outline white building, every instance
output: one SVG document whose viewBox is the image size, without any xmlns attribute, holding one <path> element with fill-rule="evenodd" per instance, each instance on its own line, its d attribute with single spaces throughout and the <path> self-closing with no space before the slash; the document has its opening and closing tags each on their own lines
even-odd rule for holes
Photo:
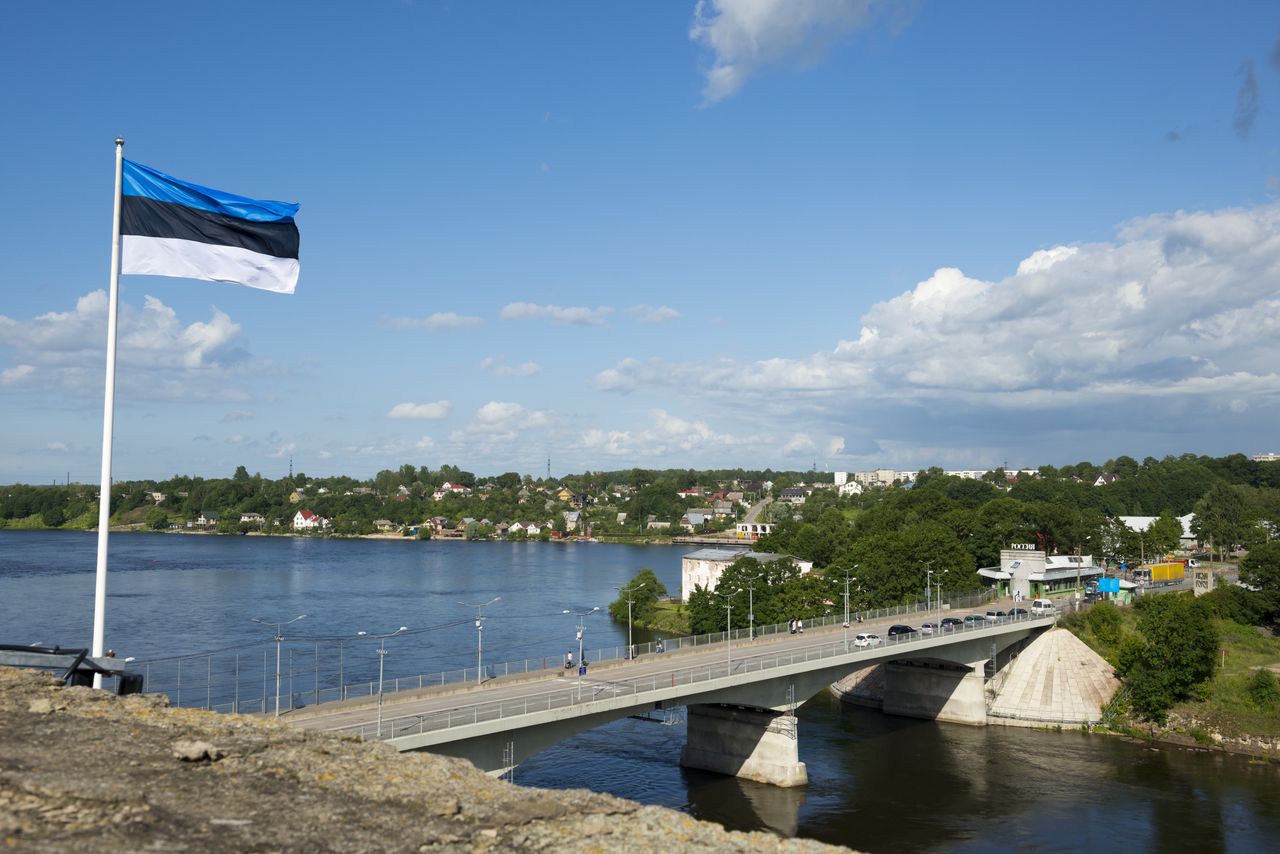
<svg viewBox="0 0 1280 854">
<path fill-rule="evenodd" d="M 807 573 L 812 569 L 813 563 L 785 555 L 766 553 L 757 553 L 745 548 L 706 548 L 684 555 L 682 559 L 682 600 L 687 602 L 695 587 L 699 586 L 714 591 L 724 570 L 741 557 L 749 556 L 763 564 L 780 559 L 790 559 L 799 569 L 801 573 Z"/>
<path fill-rule="evenodd" d="M 329 526 L 330 521 L 308 509 L 302 509 L 296 512 L 292 524 L 293 530 L 311 530 L 322 529 Z"/>
</svg>

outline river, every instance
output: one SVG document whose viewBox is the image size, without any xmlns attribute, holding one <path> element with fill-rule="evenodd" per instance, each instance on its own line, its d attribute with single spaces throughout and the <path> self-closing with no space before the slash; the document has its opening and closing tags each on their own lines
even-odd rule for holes
<svg viewBox="0 0 1280 854">
<path fill-rule="evenodd" d="M 551 788 L 584 787 L 678 810 L 737 829 L 766 829 L 875 851 L 1273 851 L 1280 836 L 1280 768 L 1237 757 L 1152 746 L 1107 737 L 992 727 L 976 728 L 897 718 L 843 705 L 822 693 L 800 709 L 800 758 L 807 763 L 810 785 L 787 791 L 678 767 L 684 726 L 625 720 L 580 735 L 527 761 L 514 771 L 516 783 Z M 577 613 L 605 606 L 641 567 L 651 567 L 671 590 L 678 591 L 680 547 L 531 543 L 476 543 L 122 534 L 112 536 L 106 643 L 121 655 L 151 660 L 223 648 L 218 657 L 188 659 L 185 704 L 220 701 L 204 675 L 235 663 L 246 670 L 269 654 L 273 629 L 250 621 L 309 616 L 289 627 L 286 703 L 338 683 L 375 679 L 379 655 L 373 641 L 348 642 L 336 658 L 331 637 L 409 631 L 383 641 L 388 680 L 468 667 L 476 664 L 475 604 L 502 597 L 483 610 L 484 662 L 552 662 L 576 644 Z M 0 531 L 0 642 L 88 645 L 92 621 L 95 536 L 81 533 Z M 626 628 L 597 613 L 583 618 L 587 649 L 626 644 Z M 263 703 L 272 690 L 261 667 L 237 686 Z M 151 687 L 172 689 L 172 672 L 156 662 Z"/>
</svg>

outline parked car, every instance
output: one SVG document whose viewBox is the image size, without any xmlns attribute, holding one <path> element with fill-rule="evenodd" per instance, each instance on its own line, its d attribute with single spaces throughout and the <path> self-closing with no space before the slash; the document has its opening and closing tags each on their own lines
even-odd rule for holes
<svg viewBox="0 0 1280 854">
<path fill-rule="evenodd" d="M 964 621 L 956 617 L 943 617 L 939 624 L 941 631 L 948 632 L 955 631 L 964 626 Z"/>
<path fill-rule="evenodd" d="M 916 633 L 917 630 L 907 625 L 899 624 L 891 625 L 887 631 L 887 635 L 891 637 L 902 635 L 908 635 Z"/>
<path fill-rule="evenodd" d="M 986 621 L 984 616 L 980 614 L 968 614 L 963 619 L 964 626 L 971 628 L 984 625 Z"/>
<path fill-rule="evenodd" d="M 932 622 L 925 622 L 921 624 L 919 631 L 921 635 L 932 635 L 937 631 L 938 627 Z"/>
<path fill-rule="evenodd" d="M 1053 602 L 1045 599 L 1037 599 L 1030 603 L 1030 612 L 1032 616 L 1046 616 L 1056 614 L 1056 608 Z"/>
<path fill-rule="evenodd" d="M 984 619 L 988 622 L 997 622 L 1006 618 L 1008 616 L 1004 610 L 991 609 L 986 612 Z"/>
<path fill-rule="evenodd" d="M 1025 608 L 1015 607 L 1009 611 L 1009 617 L 1015 620 L 1028 618 L 1028 612 Z"/>
<path fill-rule="evenodd" d="M 879 645 L 883 643 L 882 639 L 879 635 L 872 633 L 858 633 L 853 642 L 854 647 L 870 647 Z"/>
</svg>

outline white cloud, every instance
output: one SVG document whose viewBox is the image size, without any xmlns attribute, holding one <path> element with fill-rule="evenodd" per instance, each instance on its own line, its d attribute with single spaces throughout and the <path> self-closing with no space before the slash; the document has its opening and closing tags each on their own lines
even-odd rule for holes
<svg viewBox="0 0 1280 854">
<path fill-rule="evenodd" d="M 220 420 L 224 423 L 230 423 L 250 419 L 253 417 L 252 413 L 241 410 L 235 410 L 225 413 Z"/>
<path fill-rule="evenodd" d="M 711 53 L 711 65 L 707 68 L 703 95 L 706 102 L 713 103 L 731 96 L 741 89 L 747 79 L 766 67 L 788 61 L 803 65 L 815 63 L 832 44 L 848 33 L 867 26 L 886 8 L 886 4 L 872 0 L 698 0 L 689 37 Z"/>
<path fill-rule="evenodd" d="M 664 305 L 655 308 L 646 304 L 639 304 L 628 309 L 628 313 L 640 323 L 651 324 L 659 324 L 679 318 L 681 314 L 676 310 Z"/>
<path fill-rule="evenodd" d="M 0 387 L 15 387 L 22 384 L 36 373 L 34 366 L 26 364 L 21 364 L 0 372 Z"/>
<path fill-rule="evenodd" d="M 434 402 L 417 404 L 409 402 L 396 404 L 386 415 L 387 419 L 424 420 L 439 420 L 447 418 L 452 413 L 452 402 L 448 400 L 442 400 Z"/>
<path fill-rule="evenodd" d="M 409 329 L 416 328 L 431 330 L 470 328 L 479 325 L 482 321 L 481 317 L 460 315 L 454 312 L 438 312 L 423 318 L 397 317 L 387 319 L 386 323 L 395 328 Z"/>
<path fill-rule="evenodd" d="M 51 442 L 46 445 L 46 449 L 55 452 L 67 452 L 70 450 L 67 444 L 60 442 Z"/>
<path fill-rule="evenodd" d="M 746 423 L 785 414 L 808 436 L 828 435 L 850 423 L 859 424 L 858 457 L 880 431 L 905 431 L 925 442 L 962 421 L 972 440 L 1018 435 L 1033 416 L 1038 430 L 1118 430 L 1141 404 L 1144 429 L 1184 429 L 1185 419 L 1219 413 L 1241 430 L 1255 430 L 1262 406 L 1272 412 L 1280 405 L 1280 368 L 1275 361 L 1275 342 L 1280 340 L 1280 203 L 1252 208 L 1149 216 L 1123 224 L 1112 241 L 1040 249 L 1016 265 L 1014 274 L 998 280 L 975 279 L 954 268 L 940 268 L 910 290 L 866 310 L 856 336 L 809 357 L 679 363 L 627 358 L 595 376 L 597 389 L 635 395 L 684 396 L 710 414 L 732 412 Z"/>
<path fill-rule="evenodd" d="M 613 457 L 671 458 L 696 452 L 716 452 L 729 448 L 741 448 L 762 443 L 762 437 L 741 437 L 715 431 L 705 419 L 688 420 L 671 414 L 664 409 L 655 409 L 650 414 L 651 424 L 645 428 L 633 430 L 610 430 L 592 428 L 582 432 L 579 439 L 583 448 Z"/>
<path fill-rule="evenodd" d="M 435 447 L 435 441 L 429 436 L 423 435 L 414 445 L 415 449 L 421 451 L 430 450 Z"/>
<path fill-rule="evenodd" d="M 782 446 L 781 453 L 785 456 L 793 456 L 801 454 L 810 454 L 816 451 L 816 445 L 812 439 L 805 433 L 796 433 Z"/>
<path fill-rule="evenodd" d="M 287 442 L 281 444 L 274 450 L 267 453 L 266 456 L 270 458 L 280 458 L 293 453 L 297 450 L 297 444 L 293 442 Z"/>
<path fill-rule="evenodd" d="M 237 346 L 242 327 L 215 307 L 209 320 L 183 323 L 172 309 L 153 296 L 146 296 L 141 308 L 122 302 L 118 322 L 118 364 L 125 369 L 117 373 L 117 389 L 122 395 L 155 399 L 245 400 L 248 395 L 235 381 L 262 374 L 265 368 Z M 41 371 L 41 383 L 27 386 L 38 391 L 100 396 L 106 336 L 107 294 L 99 290 L 80 297 L 71 311 L 46 313 L 24 321 L 0 315 L 0 343 L 13 347 L 23 360 L 22 365 Z"/>
<path fill-rule="evenodd" d="M 576 325 L 603 325 L 606 318 L 614 312 L 613 307 L 603 306 L 595 308 L 579 307 L 564 307 L 552 305 L 541 305 L 525 302 L 515 302 L 504 306 L 500 313 L 500 317 L 505 320 L 526 319 L 549 319 L 557 323 Z"/>
<path fill-rule="evenodd" d="M 481 369 L 497 377 L 532 377 L 540 374 L 543 369 L 540 364 L 532 361 L 523 363 L 518 366 L 507 366 L 499 359 L 492 357 L 485 357 L 480 364 Z"/>
</svg>

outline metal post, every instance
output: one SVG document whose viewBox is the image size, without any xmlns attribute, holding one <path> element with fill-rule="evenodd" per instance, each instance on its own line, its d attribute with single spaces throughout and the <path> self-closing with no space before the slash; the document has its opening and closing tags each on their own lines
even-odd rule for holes
<svg viewBox="0 0 1280 854">
<path fill-rule="evenodd" d="M 647 585 L 643 582 L 634 586 L 625 585 L 621 587 L 614 588 L 627 597 L 628 611 L 628 642 L 626 659 L 630 661 L 633 657 L 632 622 L 632 608 L 635 593 Z"/>
<path fill-rule="evenodd" d="M 501 600 L 501 596 L 497 596 L 484 603 L 472 603 L 458 602 L 463 606 L 476 608 L 475 626 L 477 630 L 477 685 L 483 684 L 482 645 L 482 636 L 484 616 L 483 608 Z"/>
<path fill-rule="evenodd" d="M 408 630 L 406 626 L 401 626 L 397 631 L 381 635 L 380 647 L 378 651 L 379 657 L 379 669 L 377 711 L 377 735 L 380 739 L 382 735 L 383 691 L 384 665 L 385 657 L 388 653 L 385 647 L 385 640 L 389 637 L 393 637 Z"/>
<path fill-rule="evenodd" d="M 753 586 L 755 581 L 763 577 L 763 573 L 747 578 L 749 594 L 749 611 L 748 615 L 749 627 L 749 641 L 754 641 L 754 618 L 753 595 Z"/>
<path fill-rule="evenodd" d="M 234 696 L 234 703 L 233 712 L 239 714 L 239 661 L 240 655 L 237 651 L 235 655 L 235 668 L 234 673 L 235 677 Z"/>
<path fill-rule="evenodd" d="M 320 699 L 319 690 L 319 644 L 318 641 L 315 645 L 314 651 L 315 661 L 315 704 L 319 705 Z"/>
<path fill-rule="evenodd" d="M 118 305 L 120 266 L 123 138 L 117 137 L 113 210 L 111 264 L 108 305 L 108 323 L 103 420 L 103 447 L 101 459 L 98 528 L 93 624 L 91 654 L 95 658 L 103 655 L 105 644 L 105 620 L 111 485 Z M 94 674 L 94 688 L 102 688 L 101 674 Z"/>
<path fill-rule="evenodd" d="M 280 711 L 281 669 L 281 649 L 283 640 L 282 627 L 305 618 L 307 614 L 301 614 L 287 621 L 269 621 L 254 617 L 251 621 L 265 625 L 275 625 L 276 631 L 274 639 L 277 646 L 275 684 L 275 716 L 279 717 Z M 264 695 L 265 693 L 265 673 L 264 675 Z M 289 675 L 292 677 L 292 667 Z"/>
</svg>

